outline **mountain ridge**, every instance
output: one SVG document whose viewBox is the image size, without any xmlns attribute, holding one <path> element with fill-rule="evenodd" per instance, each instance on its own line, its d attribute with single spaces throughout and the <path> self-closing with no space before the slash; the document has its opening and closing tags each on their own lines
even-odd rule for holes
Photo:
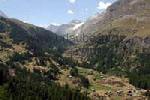
<svg viewBox="0 0 150 100">
<path fill-rule="evenodd" d="M 108 28 L 115 27 L 119 27 L 121 26 L 116 26 L 116 24 L 118 25 L 125 22 L 124 20 L 126 20 L 128 23 L 131 19 L 131 22 L 133 22 L 133 24 L 137 24 L 138 25 L 134 27 L 137 28 L 136 27 L 141 25 L 141 23 L 145 23 L 147 26 L 149 23 L 150 14 L 148 13 L 149 11 L 150 2 L 147 0 L 119 0 L 117 1 L 106 9 L 107 10 L 101 13 L 98 13 L 93 16 L 89 17 L 81 26 L 72 31 L 67 31 L 69 33 L 75 36 L 82 36 L 84 34 L 88 36 L 90 36 L 96 34 L 97 34 Z M 141 33 L 137 33 L 134 35 L 131 36 L 141 36 L 141 37 L 143 36 L 139 34 Z M 139 31 L 146 35 L 149 35 L 149 33 L 145 33 L 144 31 Z M 149 26 L 145 27 L 145 31 L 149 31 L 148 27 Z M 65 28 L 67 29 L 67 27 Z M 50 28 L 49 30 L 51 30 Z M 136 30 L 138 29 L 134 29 Z M 134 21 L 135 20 L 137 21 Z M 69 27 L 68 29 L 69 30 Z M 61 31 L 60 32 L 61 34 Z"/>
<path fill-rule="evenodd" d="M 54 24 L 49 25 L 46 29 L 52 31 L 61 36 L 69 34 L 70 35 L 72 35 L 73 31 L 77 29 L 82 26 L 82 25 L 84 22 L 80 20 L 73 20 L 71 21 L 67 24 L 63 24 L 58 26 L 56 25 L 52 25 Z"/>
<path fill-rule="evenodd" d="M 0 17 L 8 18 L 7 17 L 7 15 L 0 10 Z"/>
</svg>

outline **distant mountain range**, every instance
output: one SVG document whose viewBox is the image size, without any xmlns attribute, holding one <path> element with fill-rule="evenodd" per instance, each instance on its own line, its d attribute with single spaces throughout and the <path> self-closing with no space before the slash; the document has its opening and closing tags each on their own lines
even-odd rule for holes
<svg viewBox="0 0 150 100">
<path fill-rule="evenodd" d="M 74 20 L 72 21 L 67 24 L 57 25 L 52 25 L 54 24 L 49 25 L 47 29 L 55 33 L 57 33 L 57 35 L 63 36 L 61 35 L 71 34 L 80 27 L 84 24 L 84 22 L 80 20 Z"/>
<path fill-rule="evenodd" d="M 146 26 L 142 28 L 146 29 L 144 30 L 149 30 L 149 28 L 145 27 L 148 25 L 146 25 L 149 21 L 149 15 L 150 17 L 149 10 L 150 12 L 149 8 L 150 4 L 149 5 L 149 0 L 119 0 L 113 4 L 112 5 L 108 7 L 106 11 L 102 13 L 98 13 L 93 16 L 92 16 L 85 21 L 86 22 L 79 21 L 78 23 L 74 23 L 70 22 L 69 24 L 64 24 L 59 26 L 51 25 L 47 28 L 47 29 L 52 31 L 60 35 L 63 35 L 67 33 L 73 35 L 79 36 L 84 33 L 84 34 L 88 35 L 92 35 L 96 33 L 100 33 L 103 29 L 110 28 L 109 26 L 117 27 L 125 25 L 130 27 L 132 27 L 131 24 L 138 24 L 145 23 Z M 149 34 L 144 32 L 142 33 L 144 34 L 140 34 L 138 31 L 136 35 L 140 36 L 140 35 L 144 35 Z M 126 25 L 125 21 L 126 23 L 131 22 L 129 21 L 133 22 L 129 25 Z M 75 26 L 79 26 L 78 27 L 74 28 Z M 138 28 L 136 25 L 135 28 Z M 130 34 L 125 34 L 128 35 L 132 35 Z M 123 23 L 125 24 L 120 24 Z"/>
<path fill-rule="evenodd" d="M 2 17 L 7 18 L 7 14 L 6 16 L 0 9 L 0 17 Z"/>
<path fill-rule="evenodd" d="M 78 36 L 84 33 L 84 32 L 86 33 L 88 32 L 86 31 L 91 32 L 91 27 L 92 29 L 94 24 L 95 26 L 99 21 L 100 20 L 103 18 L 104 13 L 99 13 L 95 14 L 94 16 L 92 16 L 85 21 L 78 20 L 74 20 L 70 22 L 67 24 L 58 25 L 54 25 L 52 24 L 47 27 L 47 30 L 49 30 L 57 34 L 58 35 L 62 35 L 60 36 L 68 34 L 71 35 Z M 93 28 L 92 30 L 94 30 Z"/>
</svg>

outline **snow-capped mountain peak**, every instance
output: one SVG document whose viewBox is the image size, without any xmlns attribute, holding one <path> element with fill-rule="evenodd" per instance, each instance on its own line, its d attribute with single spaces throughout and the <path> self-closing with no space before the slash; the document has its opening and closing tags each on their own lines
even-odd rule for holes
<svg viewBox="0 0 150 100">
<path fill-rule="evenodd" d="M 73 32 L 74 31 L 80 27 L 84 24 L 84 22 L 80 20 L 73 20 L 67 24 L 63 24 L 59 26 L 55 25 L 49 25 L 47 29 L 59 35 L 61 35 L 72 34 Z"/>
<path fill-rule="evenodd" d="M 75 30 L 82 26 L 84 23 L 83 21 L 82 23 L 76 24 L 73 28 L 73 30 Z"/>
</svg>

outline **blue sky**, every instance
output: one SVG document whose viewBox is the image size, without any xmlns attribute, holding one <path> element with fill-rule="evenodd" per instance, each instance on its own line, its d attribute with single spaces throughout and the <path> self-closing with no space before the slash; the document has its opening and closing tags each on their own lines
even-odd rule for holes
<svg viewBox="0 0 150 100">
<path fill-rule="evenodd" d="M 40 26 L 46 26 L 52 23 L 57 24 L 62 24 L 67 23 L 72 20 L 76 19 L 85 20 L 89 17 L 95 14 L 95 13 L 104 11 L 106 8 L 108 6 L 116 0 L 0 0 L 0 10 L 4 12 L 7 16 L 19 19 L 26 22 Z"/>
</svg>

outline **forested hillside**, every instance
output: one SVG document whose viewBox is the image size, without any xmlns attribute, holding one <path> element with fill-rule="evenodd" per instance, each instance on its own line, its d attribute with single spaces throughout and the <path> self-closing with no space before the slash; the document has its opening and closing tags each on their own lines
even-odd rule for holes
<svg viewBox="0 0 150 100">
<path fill-rule="evenodd" d="M 72 33 L 77 35 L 71 39 L 84 39 L 76 43 L 70 41 L 61 36 L 58 36 L 54 33 L 43 28 L 35 26 L 34 25 L 25 23 L 16 19 L 0 17 L 0 100 L 71 100 L 144 100 L 149 100 L 150 96 L 150 25 L 150 0 L 119 0 L 107 8 L 106 12 L 101 13 L 96 16 L 89 19 L 83 23 L 79 22 L 77 26 L 71 24 L 71 29 L 78 28 Z M 65 24 L 65 30 L 69 30 L 68 29 Z M 80 36 L 84 33 L 84 37 Z M 64 26 L 62 26 L 63 30 Z"/>
<path fill-rule="evenodd" d="M 63 62 L 65 61 L 65 57 L 64 59 L 60 54 L 67 48 L 67 46 L 72 44 L 70 41 L 66 40 L 62 37 L 60 37 L 53 33 L 42 28 L 27 24 L 15 19 L 0 18 L 0 80 L 0 99 L 5 100 L 60 100 L 88 100 L 89 98 L 87 97 L 85 93 L 81 93 L 76 90 L 72 89 L 71 89 L 66 85 L 67 86 L 62 86 L 58 83 L 57 83 L 53 81 L 58 79 L 57 78 L 60 73 L 60 68 L 57 67 L 56 61 Z M 63 66 L 64 64 L 65 63 L 60 64 Z"/>
<path fill-rule="evenodd" d="M 92 68 L 101 72 L 114 75 L 120 76 L 124 76 L 129 78 L 131 83 L 135 86 L 141 88 L 145 89 L 149 89 L 150 83 L 150 79 L 149 81 L 150 76 L 149 72 L 150 66 L 149 60 L 150 56 L 150 32 L 149 27 L 150 23 L 149 19 L 150 17 L 149 12 L 150 4 L 149 0 L 119 0 L 113 4 L 109 7 L 108 8 L 100 20 L 96 25 L 97 31 L 90 36 L 85 42 L 81 43 L 77 46 L 71 48 L 70 50 L 66 51 L 67 56 L 70 53 L 74 58 L 76 57 L 80 58 L 80 62 L 82 66 L 86 66 L 86 68 Z"/>
<path fill-rule="evenodd" d="M 149 71 L 150 67 L 149 69 L 150 63 L 149 64 L 150 54 L 150 37 L 147 37 L 143 38 L 139 37 L 127 38 L 126 36 L 122 35 L 115 35 L 115 33 L 120 32 L 127 32 L 125 31 L 124 31 L 116 29 L 113 29 L 109 31 L 102 31 L 108 34 L 101 35 L 97 35 L 93 37 L 84 45 L 73 48 L 75 49 L 70 50 L 70 55 L 74 56 L 79 55 L 83 57 L 82 62 L 81 65 L 86 67 L 87 68 L 91 68 L 101 72 L 113 75 L 122 76 L 128 77 L 130 79 L 130 83 L 131 83 L 137 87 L 145 89 L 149 89 L 150 84 L 149 77 L 150 79 Z M 87 59 L 83 60 L 85 57 Z"/>
</svg>

